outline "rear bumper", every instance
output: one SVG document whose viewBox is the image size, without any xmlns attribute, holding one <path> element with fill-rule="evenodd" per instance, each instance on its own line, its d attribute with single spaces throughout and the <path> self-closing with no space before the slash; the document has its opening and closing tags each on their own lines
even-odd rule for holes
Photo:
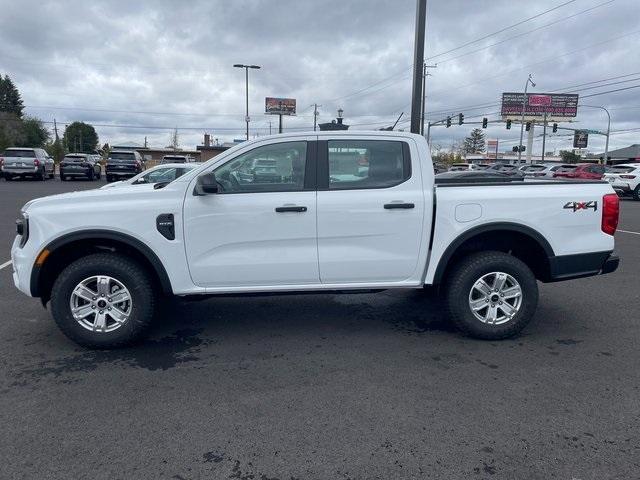
<svg viewBox="0 0 640 480">
<path fill-rule="evenodd" d="M 89 176 L 93 168 L 91 167 L 82 167 L 78 168 L 70 167 L 63 167 L 60 169 L 60 173 L 66 176 Z"/>
<path fill-rule="evenodd" d="M 549 260 L 550 266 L 550 282 L 561 281 L 609 273 L 613 272 L 619 267 L 620 258 L 612 252 L 608 251 L 606 252 L 597 252 L 581 254 L 551 257 Z"/>
<path fill-rule="evenodd" d="M 15 167 L 10 165 L 6 165 L 2 167 L 2 173 L 12 175 L 34 175 L 39 172 L 39 168 L 34 166 L 28 167 Z"/>
</svg>

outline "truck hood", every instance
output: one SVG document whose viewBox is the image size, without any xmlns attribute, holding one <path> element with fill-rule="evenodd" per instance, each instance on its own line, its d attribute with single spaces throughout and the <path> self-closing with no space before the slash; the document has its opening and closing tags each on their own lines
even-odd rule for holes
<svg viewBox="0 0 640 480">
<path fill-rule="evenodd" d="M 96 189 L 81 191 L 76 191 L 42 197 L 31 200 L 21 208 L 24 213 L 39 207 L 45 207 L 72 202 L 95 201 L 104 199 L 106 201 L 115 200 L 119 197 L 130 197 L 153 190 L 154 184 L 123 186 L 116 189 L 105 189 L 107 190 Z"/>
</svg>

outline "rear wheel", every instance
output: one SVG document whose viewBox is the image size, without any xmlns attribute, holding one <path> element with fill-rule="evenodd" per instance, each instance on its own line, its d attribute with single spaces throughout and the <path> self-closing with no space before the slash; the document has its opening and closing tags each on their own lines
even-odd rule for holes
<svg viewBox="0 0 640 480">
<path fill-rule="evenodd" d="M 5 174 L 4 177 L 6 181 L 11 181 L 13 179 L 12 175 L 8 174 Z"/>
<path fill-rule="evenodd" d="M 633 194 L 633 199 L 637 201 L 640 201 L 640 184 L 634 189 Z"/>
<path fill-rule="evenodd" d="M 94 172 L 93 168 L 91 168 L 87 175 L 87 177 L 89 181 L 93 181 L 94 179 Z"/>
<path fill-rule="evenodd" d="M 36 179 L 41 181 L 45 181 L 46 179 L 46 175 L 44 167 L 43 167 L 41 171 L 37 174 Z"/>
<path fill-rule="evenodd" d="M 146 332 L 153 318 L 156 297 L 148 274 L 132 259 L 121 255 L 100 253 L 83 257 L 69 265 L 57 278 L 52 290 L 51 299 L 52 314 L 58 326 L 67 337 L 83 346 L 93 348 L 114 348 L 128 345 L 141 338 Z"/>
<path fill-rule="evenodd" d="M 66 181 L 67 179 L 67 178 L 61 171 L 60 176 L 60 180 L 62 181 Z"/>
<path fill-rule="evenodd" d="M 529 267 L 517 258 L 502 252 L 493 251 L 470 255 L 459 262 L 448 277 L 446 288 L 446 304 L 452 321 L 463 333 L 476 338 L 494 340 L 507 338 L 517 334 L 530 322 L 536 310 L 538 299 L 538 291 L 536 279 Z"/>
</svg>

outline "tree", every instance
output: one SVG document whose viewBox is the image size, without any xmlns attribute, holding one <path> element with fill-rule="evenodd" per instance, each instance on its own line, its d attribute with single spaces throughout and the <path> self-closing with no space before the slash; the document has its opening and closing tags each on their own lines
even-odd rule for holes
<svg viewBox="0 0 640 480">
<path fill-rule="evenodd" d="M 170 139 L 170 145 L 167 147 L 175 150 L 179 150 L 179 135 L 178 130 L 176 127 L 172 133 L 171 132 Z"/>
<path fill-rule="evenodd" d="M 95 152 L 98 146 L 98 137 L 97 133 L 92 125 L 82 122 L 75 121 L 66 127 L 63 137 L 63 141 L 69 152 L 84 153 L 91 153 Z"/>
<path fill-rule="evenodd" d="M 568 163 L 577 163 L 581 160 L 581 156 L 577 154 L 572 151 L 561 150 L 560 153 L 561 159 L 562 157 L 563 162 Z"/>
<path fill-rule="evenodd" d="M 485 137 L 483 132 L 480 128 L 476 128 L 471 131 L 469 137 L 465 138 L 463 148 L 465 153 L 477 153 L 484 152 L 485 148 Z"/>
<path fill-rule="evenodd" d="M 16 146 L 23 147 L 35 147 L 40 148 L 44 146 L 50 137 L 49 131 L 45 127 L 42 121 L 34 117 L 25 117 L 22 121 L 22 134 L 20 139 L 15 142 Z"/>
<path fill-rule="evenodd" d="M 16 145 L 22 137 L 23 133 L 22 128 L 22 120 L 14 113 L 0 111 L 0 152 L 8 148 Z"/>
<path fill-rule="evenodd" d="M 0 112 L 6 112 L 15 114 L 17 117 L 22 118 L 24 106 L 19 92 L 15 85 L 8 75 L 5 75 L 4 78 L 0 75 Z"/>
</svg>

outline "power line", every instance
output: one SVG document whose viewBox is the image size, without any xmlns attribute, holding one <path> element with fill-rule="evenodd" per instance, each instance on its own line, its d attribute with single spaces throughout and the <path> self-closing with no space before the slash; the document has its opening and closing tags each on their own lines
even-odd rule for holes
<svg viewBox="0 0 640 480">
<path fill-rule="evenodd" d="M 564 6 L 575 2 L 577 0 L 570 0 L 563 3 L 552 8 L 513 24 L 491 33 L 448 50 L 437 54 L 426 59 L 428 61 L 460 49 L 488 38 L 535 19 L 560 8 Z"/>
<path fill-rule="evenodd" d="M 549 27 L 586 13 L 614 2 L 617 0 L 610 0 L 576 13 L 572 15 L 567 16 L 525 32 L 509 37 L 492 44 L 452 57 L 437 62 L 440 64 L 455 60 L 467 56 L 493 47 L 505 43 L 509 41 Z"/>
<path fill-rule="evenodd" d="M 632 86 L 631 86 L 603 92 L 596 93 L 580 97 L 583 99 L 606 94 L 629 90 L 631 89 L 640 88 L 640 84 Z"/>
</svg>

